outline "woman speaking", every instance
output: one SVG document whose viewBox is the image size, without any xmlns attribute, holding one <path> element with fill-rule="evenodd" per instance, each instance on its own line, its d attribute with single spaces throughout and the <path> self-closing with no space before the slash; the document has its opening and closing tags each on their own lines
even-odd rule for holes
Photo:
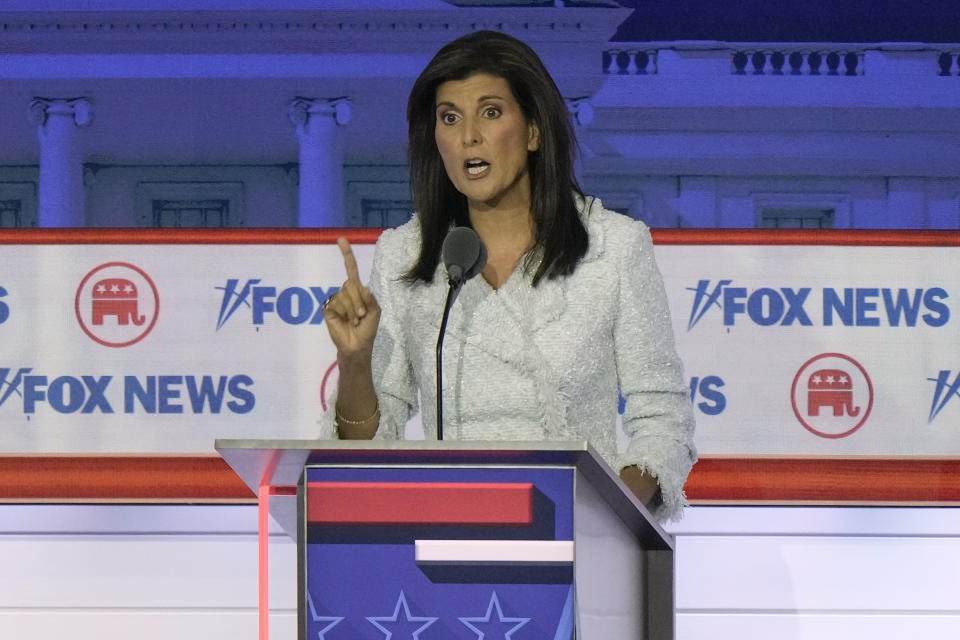
<svg viewBox="0 0 960 640">
<path fill-rule="evenodd" d="M 574 175 L 576 142 L 564 99 L 534 51 L 519 40 L 497 32 L 480 31 L 444 45 L 416 80 L 408 101 L 410 183 L 416 214 L 409 223 L 384 232 L 377 242 L 369 287 L 363 284 L 348 241 L 339 239 L 348 278 L 324 308 L 324 317 L 338 353 L 339 385 L 335 407 L 324 418 L 321 437 L 402 439 L 407 420 L 420 409 L 428 439 L 436 424 L 435 348 L 448 285 L 440 250 L 453 227 L 472 227 L 486 248 L 487 260 L 478 277 L 465 281 L 448 319 L 443 350 L 443 428 L 448 439 L 525 441 L 588 440 L 660 520 L 679 518 L 684 504 L 683 484 L 696 458 L 692 409 L 676 349 L 662 280 L 655 263 L 649 231 L 644 224 L 603 208 L 599 200 L 582 194 Z M 625 399 L 623 425 L 630 444 L 618 453 L 616 432 L 619 396 Z"/>
</svg>

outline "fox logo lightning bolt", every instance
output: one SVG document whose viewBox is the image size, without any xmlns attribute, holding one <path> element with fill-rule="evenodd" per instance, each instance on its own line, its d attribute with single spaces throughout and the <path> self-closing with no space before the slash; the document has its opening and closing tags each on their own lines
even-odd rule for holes
<svg viewBox="0 0 960 640">
<path fill-rule="evenodd" d="M 937 416 L 954 396 L 960 397 L 960 370 L 952 382 L 949 379 L 951 372 L 948 370 L 941 370 L 936 378 L 928 378 L 928 381 L 935 382 L 936 386 L 931 406 L 928 423 L 932 423 Z"/>
<path fill-rule="evenodd" d="M 687 288 L 687 290 L 695 292 L 696 296 L 691 311 L 690 317 L 688 323 L 688 331 L 692 329 L 709 309 L 715 305 L 719 308 L 723 308 L 719 301 L 723 291 L 724 287 L 732 283 L 732 280 L 720 280 L 710 293 L 708 289 L 711 280 L 700 280 L 696 288 Z"/>
<path fill-rule="evenodd" d="M 217 324 L 217 330 L 223 327 L 242 303 L 251 308 L 250 302 L 248 300 L 252 287 L 261 281 L 258 279 L 248 279 L 241 291 L 237 294 L 236 289 L 239 279 L 228 279 L 225 287 L 215 287 L 215 289 L 224 291 L 224 293 Z"/>
<path fill-rule="evenodd" d="M 22 394 L 20 390 L 24 375 L 32 371 L 32 368 L 19 368 L 12 381 L 7 381 L 11 368 L 0 368 L 0 407 L 4 404 L 10 395 L 14 393 L 22 397 Z M 4 390 L 4 385 L 7 388 Z"/>
</svg>

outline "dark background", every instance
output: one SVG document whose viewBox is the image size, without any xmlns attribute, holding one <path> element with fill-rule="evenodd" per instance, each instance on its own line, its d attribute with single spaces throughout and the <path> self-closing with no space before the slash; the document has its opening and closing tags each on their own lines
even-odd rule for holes
<svg viewBox="0 0 960 640">
<path fill-rule="evenodd" d="M 613 41 L 710 40 L 751 42 L 827 42 L 848 43 L 871 42 L 908 42 L 947 43 L 960 41 L 960 0 L 641 0 L 618 0 L 621 6 L 638 9 L 619 28 Z"/>
</svg>

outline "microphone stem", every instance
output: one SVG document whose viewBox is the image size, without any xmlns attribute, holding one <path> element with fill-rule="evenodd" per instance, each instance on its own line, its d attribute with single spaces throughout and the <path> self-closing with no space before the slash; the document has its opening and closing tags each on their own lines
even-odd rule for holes
<svg viewBox="0 0 960 640">
<path fill-rule="evenodd" d="M 463 283 L 461 280 L 456 286 L 450 282 L 443 312 L 436 348 L 436 425 L 437 441 L 443 441 L 443 397 L 442 374 L 442 350 L 444 337 L 448 319 L 451 308 L 459 290 Z"/>
</svg>

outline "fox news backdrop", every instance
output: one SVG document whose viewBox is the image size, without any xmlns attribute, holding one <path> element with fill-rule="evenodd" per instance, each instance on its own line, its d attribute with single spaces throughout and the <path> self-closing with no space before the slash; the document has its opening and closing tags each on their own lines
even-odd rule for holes
<svg viewBox="0 0 960 640">
<path fill-rule="evenodd" d="M 0 451 L 20 480 L 8 481 L 5 492 L 25 491 L 24 460 L 46 459 L 48 472 L 72 460 L 94 467 L 106 460 L 122 472 L 123 460 L 164 457 L 169 465 L 212 458 L 215 438 L 315 438 L 320 414 L 336 386 L 336 357 L 319 309 L 345 278 L 335 238 L 343 232 L 355 242 L 361 273 L 369 273 L 376 231 L 299 230 L 227 231 L 41 230 L 0 235 Z M 950 232 L 859 232 L 775 233 L 711 230 L 707 232 L 655 232 L 656 255 L 667 289 L 675 332 L 698 422 L 696 440 L 702 458 L 687 489 L 692 498 L 732 500 L 956 500 L 960 492 L 943 478 L 960 457 L 960 274 L 950 267 L 960 259 L 960 235 Z M 928 483 L 916 493 L 903 493 L 904 478 Z M 899 490 L 876 484 L 884 474 L 897 474 Z M 838 495 L 829 474 L 854 483 Z M 409 436 L 422 437 L 419 424 L 410 425 Z M 775 489 L 793 482 L 793 495 Z"/>
</svg>

